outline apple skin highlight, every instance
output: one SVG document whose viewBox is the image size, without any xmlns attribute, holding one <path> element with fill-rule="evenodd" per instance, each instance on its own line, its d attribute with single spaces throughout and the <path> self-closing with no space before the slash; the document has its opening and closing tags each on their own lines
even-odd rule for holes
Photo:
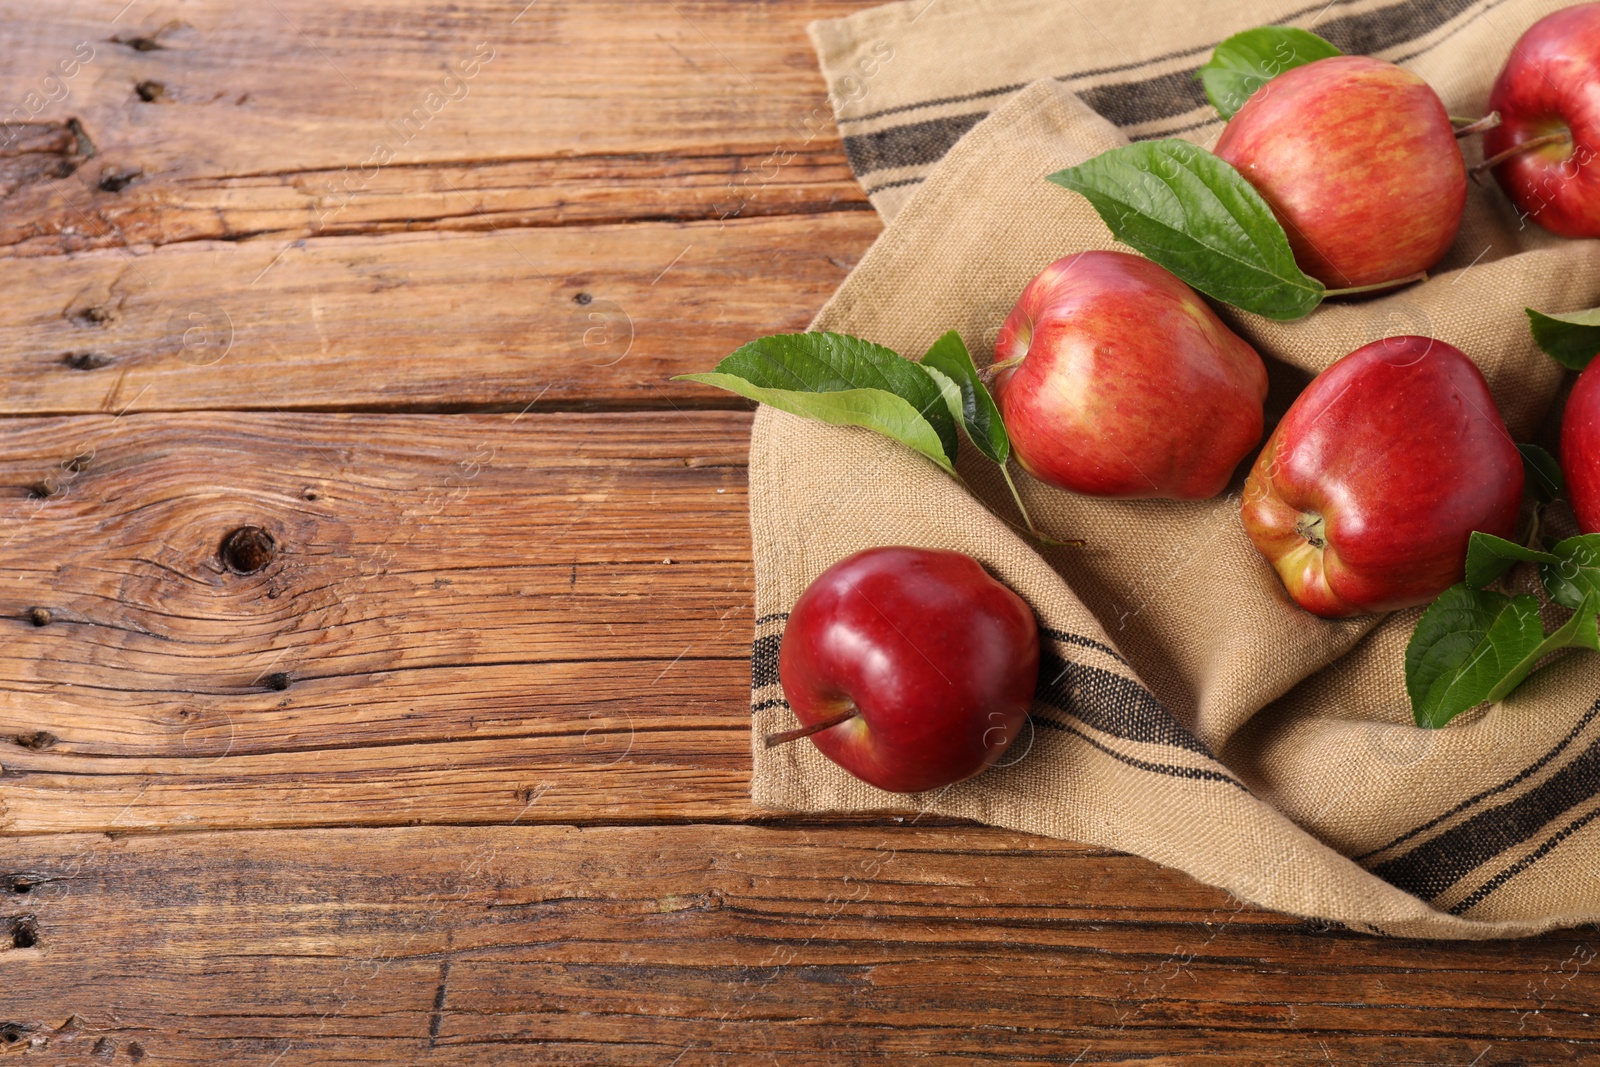
<svg viewBox="0 0 1600 1067">
<path fill-rule="evenodd" d="M 1531 142 L 1545 142 L 1511 154 L 1492 169 L 1497 182 L 1523 215 L 1549 231 L 1566 238 L 1600 238 L 1600 99 L 1600 3 L 1587 3 L 1557 11 L 1533 24 L 1518 41 L 1492 88 L 1488 106 L 1502 116 L 1500 125 L 1484 133 L 1483 152 L 1487 161 Z"/>
<path fill-rule="evenodd" d="M 1440 98 L 1421 78 L 1393 64 L 1360 56 L 1337 56 L 1296 67 L 1267 82 L 1231 117 L 1213 152 L 1238 170 L 1261 194 L 1285 229 L 1299 268 L 1333 290 L 1409 279 L 1435 265 L 1450 249 L 1460 225 L 1467 195 L 1467 171 L 1453 126 Z"/>
<path fill-rule="evenodd" d="M 1205 499 L 1222 492 L 1240 461 L 1261 441 L 1268 375 L 1256 350 L 1232 332 L 1191 288 L 1165 269 L 1141 257 L 1113 251 L 1089 251 L 1053 262 L 1028 283 L 997 335 L 992 390 L 1020 464 L 1036 479 L 1094 497 Z"/>
<path fill-rule="evenodd" d="M 814 580 L 795 604 L 786 626 L 779 657 L 780 680 L 790 707 L 803 725 L 817 724 L 856 711 L 852 717 L 809 736 L 823 755 L 865 782 L 891 792 L 910 793 L 939 788 L 972 777 L 998 760 L 1022 730 L 1036 689 L 1039 659 L 1038 626 L 1031 608 L 1016 593 L 988 574 L 977 561 L 959 552 L 907 547 L 868 548 L 837 562 Z"/>
<path fill-rule="evenodd" d="M 1407 335 L 1378 341 L 1351 352 L 1317 377 L 1299 396 L 1271 435 L 1246 480 L 1241 517 L 1252 542 L 1276 569 L 1289 595 L 1307 611 L 1331 619 L 1425 604 L 1463 578 L 1468 543 L 1473 530 L 1514 538 L 1524 484 L 1523 464 L 1478 368 L 1457 348 L 1435 339 Z"/>
</svg>

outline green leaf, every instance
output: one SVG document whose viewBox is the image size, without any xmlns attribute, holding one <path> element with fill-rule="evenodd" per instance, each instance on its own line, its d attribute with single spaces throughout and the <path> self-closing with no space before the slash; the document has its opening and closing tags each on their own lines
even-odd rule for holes
<svg viewBox="0 0 1600 1067">
<path fill-rule="evenodd" d="M 1256 90 L 1272 78 L 1289 69 L 1321 59 L 1341 55 L 1341 51 L 1329 42 L 1307 31 L 1290 27 L 1266 26 L 1236 34 L 1217 45 L 1210 60 L 1197 73 L 1211 102 L 1224 119 L 1231 118 Z"/>
<path fill-rule="evenodd" d="M 1518 449 L 1523 461 L 1526 485 L 1540 503 L 1548 503 L 1566 494 L 1564 475 L 1557 460 L 1546 450 L 1534 444 L 1518 444 Z"/>
<path fill-rule="evenodd" d="M 1600 308 L 1557 315 L 1542 313 L 1530 308 L 1525 308 L 1533 338 L 1542 350 L 1564 366 L 1576 370 L 1583 370 L 1600 350 Z"/>
<path fill-rule="evenodd" d="M 1497 580 L 1519 561 L 1556 564 L 1561 562 L 1560 558 L 1550 553 L 1534 550 L 1496 536 L 1475 530 L 1470 536 L 1466 564 L 1465 584 L 1474 589 L 1480 589 Z"/>
<path fill-rule="evenodd" d="M 1117 238 L 1213 298 L 1278 321 L 1305 316 L 1320 303 L 1326 287 L 1299 269 L 1283 229 L 1260 194 L 1229 164 L 1189 142 L 1170 138 L 1133 144 L 1112 150 L 1049 176 L 1049 180 L 1086 197 Z"/>
<path fill-rule="evenodd" d="M 894 439 L 923 454 L 947 471 L 953 471 L 953 463 L 938 435 L 921 413 L 902 398 L 881 389 L 849 389 L 818 393 L 760 387 L 737 375 L 709 372 L 677 376 L 674 380 L 689 380 L 718 387 L 793 414 L 836 425 L 852 425 L 867 428 Z"/>
<path fill-rule="evenodd" d="M 857 338 L 831 332 L 766 336 L 741 347 L 720 362 L 714 372 L 676 377 L 716 386 L 795 414 L 835 424 L 863 426 L 902 442 L 953 473 L 958 447 L 957 430 L 939 385 L 922 367 L 897 355 L 892 350 Z"/>
<path fill-rule="evenodd" d="M 940 389 L 947 408 L 953 420 L 959 421 L 963 419 L 963 411 L 961 390 L 957 383 L 939 370 L 931 367 L 924 368 Z"/>
<path fill-rule="evenodd" d="M 1550 551 L 1552 559 L 1540 566 L 1541 581 L 1552 600 L 1563 606 L 1575 609 L 1590 595 L 1600 598 L 1600 534 L 1585 534 L 1566 539 L 1553 546 Z"/>
<path fill-rule="evenodd" d="M 1600 595 L 1589 593 L 1580 598 L 1573 617 L 1549 635 L 1544 634 L 1536 596 L 1509 596 L 1496 592 L 1475 590 L 1463 584 L 1450 587 L 1420 618 L 1405 654 L 1406 682 L 1418 726 L 1441 727 L 1457 715 L 1483 703 L 1504 700 L 1546 655 L 1563 648 L 1600 649 Z"/>
<path fill-rule="evenodd" d="M 1442 727 L 1457 715 L 1481 704 L 1502 688 L 1506 693 L 1525 677 L 1546 643 L 1537 597 L 1526 595 L 1512 597 L 1496 592 L 1475 590 L 1463 584 L 1450 587 L 1420 618 L 1405 653 L 1406 684 L 1418 726 Z"/>
<path fill-rule="evenodd" d="M 1010 441 L 999 411 L 958 332 L 951 330 L 938 339 L 921 361 L 924 368 L 942 374 L 958 388 L 960 403 L 956 411 L 974 445 L 990 460 L 1004 467 L 1010 456 Z"/>
</svg>

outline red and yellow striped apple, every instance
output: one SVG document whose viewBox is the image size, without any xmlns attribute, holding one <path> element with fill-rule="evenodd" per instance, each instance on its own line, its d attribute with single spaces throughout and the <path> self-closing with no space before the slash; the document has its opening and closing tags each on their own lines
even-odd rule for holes
<svg viewBox="0 0 1600 1067">
<path fill-rule="evenodd" d="M 1095 496 L 1203 499 L 1222 492 L 1238 464 L 1261 440 L 1267 377 L 1261 358 L 1250 345 L 1233 333 L 1195 292 L 1170 272 L 1144 258 L 1113 251 L 1091 251 L 1057 260 L 1028 283 L 998 333 L 992 389 L 1020 464 L 1038 479 L 1066 489 Z"/>
<path fill-rule="evenodd" d="M 1434 265 L 1450 249 L 1461 221 L 1467 190 L 1466 166 L 1448 115 L 1437 94 L 1419 77 L 1393 64 L 1361 56 L 1335 56 L 1292 69 L 1266 82 L 1231 118 L 1215 147 L 1215 154 L 1235 167 L 1262 195 L 1284 227 L 1300 269 L 1335 290 L 1409 280 Z"/>
<path fill-rule="evenodd" d="M 1458 348 L 1432 338 L 1406 336 L 1377 341 L 1348 354 L 1316 378 L 1299 396 L 1271 435 L 1246 481 L 1241 517 L 1251 540 L 1276 569 L 1291 597 L 1309 612 L 1331 618 L 1399 609 L 1428 602 L 1463 577 L 1469 538 L 1474 530 L 1509 538 L 1515 533 L 1524 481 L 1523 465 L 1479 370 Z"/>
</svg>

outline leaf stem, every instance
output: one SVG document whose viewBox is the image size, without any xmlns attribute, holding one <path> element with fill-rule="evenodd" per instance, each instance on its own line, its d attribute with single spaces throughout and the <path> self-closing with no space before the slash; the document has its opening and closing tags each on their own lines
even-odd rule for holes
<svg viewBox="0 0 1600 1067">
<path fill-rule="evenodd" d="M 1449 120 L 1453 123 L 1463 123 L 1455 131 L 1455 136 L 1459 139 L 1474 134 L 1480 133 L 1496 127 L 1501 124 L 1501 117 L 1498 111 L 1493 111 L 1479 119 L 1474 119 L 1451 116 Z"/>
<path fill-rule="evenodd" d="M 1054 546 L 1071 547 L 1083 547 L 1088 543 L 1082 539 L 1060 540 L 1048 537 L 1038 530 L 1026 509 L 1015 483 L 1010 474 L 1006 464 L 998 464 L 1019 511 L 1027 525 L 1028 531 L 1034 538 L 1042 543 Z"/>
<path fill-rule="evenodd" d="M 764 744 L 768 749 L 824 731 L 857 717 L 860 713 L 858 708 L 852 707 L 836 716 L 794 729 L 765 735 Z"/>
<path fill-rule="evenodd" d="M 1030 532 L 1036 537 L 1040 536 L 1038 531 L 1024 505 L 1018 489 L 1009 473 L 1008 464 L 1000 463 L 999 467 L 1021 515 L 1028 527 Z"/>
<path fill-rule="evenodd" d="M 1530 139 L 1505 150 L 1470 168 L 1470 172 L 1474 177 L 1497 166 L 1501 163 L 1521 153 L 1535 148 L 1558 143 L 1570 143 L 1572 139 L 1570 132 L 1556 133 Z"/>
<path fill-rule="evenodd" d="M 1426 280 L 1428 276 L 1427 271 L 1420 271 L 1413 274 L 1387 281 L 1358 286 L 1326 290 L 1323 296 L 1327 297 L 1356 294 L 1381 290 L 1399 286 L 1413 282 Z"/>
</svg>

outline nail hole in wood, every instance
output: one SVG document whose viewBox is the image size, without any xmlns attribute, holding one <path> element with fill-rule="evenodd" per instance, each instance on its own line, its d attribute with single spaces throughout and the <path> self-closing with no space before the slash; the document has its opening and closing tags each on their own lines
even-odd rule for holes
<svg viewBox="0 0 1600 1067">
<path fill-rule="evenodd" d="M 135 88 L 136 93 L 141 101 L 149 103 L 161 101 L 166 98 L 167 89 L 164 83 L 154 80 L 145 80 L 138 83 Z"/>
<path fill-rule="evenodd" d="M 0 1042 L 7 1044 L 14 1044 L 22 1040 L 28 1029 L 25 1025 L 13 1022 L 0 1023 Z"/>
<path fill-rule="evenodd" d="M 291 681 L 290 675 L 285 672 L 275 672 L 267 676 L 266 681 L 268 688 L 277 691 L 282 691 L 286 690 L 290 687 Z"/>
<path fill-rule="evenodd" d="M 130 1059 L 135 1063 L 142 1061 L 145 1056 L 145 1051 L 140 1043 L 136 1042 L 132 1042 L 128 1047 L 128 1054 Z"/>
<path fill-rule="evenodd" d="M 62 362 L 68 367 L 75 370 L 88 371 L 102 368 L 114 362 L 114 358 L 108 354 L 96 352 L 66 353 L 62 358 Z"/>
<path fill-rule="evenodd" d="M 141 170 L 110 170 L 102 174 L 97 187 L 102 191 L 110 193 L 119 193 L 143 175 Z"/>
<path fill-rule="evenodd" d="M 35 606 L 29 609 L 27 616 L 29 621 L 36 627 L 42 627 L 50 625 L 53 620 L 53 615 L 47 608 Z"/>
<path fill-rule="evenodd" d="M 47 481 L 41 481 L 28 487 L 29 495 L 35 499 L 48 499 L 56 495 L 58 487 Z"/>
<path fill-rule="evenodd" d="M 32 916 L 24 916 L 14 921 L 12 928 L 12 943 L 14 948 L 25 949 L 36 947 L 38 943 L 38 929 L 36 919 Z"/>
<path fill-rule="evenodd" d="M 46 750 L 58 743 L 59 738 L 48 731 L 37 731 L 32 733 L 20 735 L 14 739 L 19 746 L 36 751 Z"/>
<path fill-rule="evenodd" d="M 574 302 L 580 305 L 587 305 L 591 303 L 593 298 L 588 292 L 579 292 L 574 297 Z"/>
<path fill-rule="evenodd" d="M 8 891 L 14 894 L 23 895 L 31 893 L 34 883 L 25 876 L 19 875 L 12 875 L 6 881 Z"/>
<path fill-rule="evenodd" d="M 269 565 L 275 558 L 277 550 L 276 541 L 269 532 L 259 526 L 247 525 L 235 529 L 226 535 L 221 546 L 220 553 L 223 563 L 237 574 L 250 574 L 259 571 Z"/>
</svg>

